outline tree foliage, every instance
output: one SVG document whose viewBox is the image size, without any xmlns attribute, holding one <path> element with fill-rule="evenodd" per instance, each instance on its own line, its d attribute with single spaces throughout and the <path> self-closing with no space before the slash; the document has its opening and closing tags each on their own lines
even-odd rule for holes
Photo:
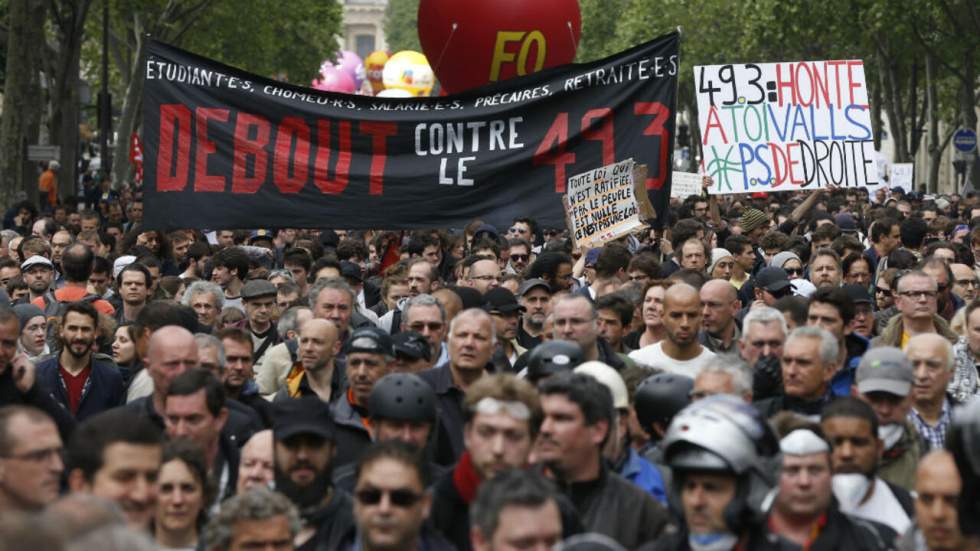
<svg viewBox="0 0 980 551">
<path fill-rule="evenodd" d="M 385 15 L 383 25 L 389 51 L 396 52 L 404 50 L 422 51 L 417 31 L 419 0 L 389 0 L 385 10 Z"/>
</svg>

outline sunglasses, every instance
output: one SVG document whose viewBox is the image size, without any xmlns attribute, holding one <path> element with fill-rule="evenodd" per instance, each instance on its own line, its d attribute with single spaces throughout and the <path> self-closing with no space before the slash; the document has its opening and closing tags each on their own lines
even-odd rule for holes
<svg viewBox="0 0 980 551">
<path fill-rule="evenodd" d="M 355 498 L 363 505 L 376 505 L 380 503 L 384 495 L 388 494 L 390 503 L 394 506 L 402 508 L 410 507 L 416 504 L 422 497 L 422 495 L 411 490 L 407 489 L 398 489 L 387 491 L 371 488 L 359 490 L 354 493 Z"/>
<path fill-rule="evenodd" d="M 889 297 L 892 293 L 891 289 L 888 289 L 879 287 L 875 287 L 875 293 L 878 294 L 883 294 Z"/>
<path fill-rule="evenodd" d="M 802 277 L 802 276 L 804 272 L 803 268 L 784 268 L 784 269 L 789 276 L 798 276 Z"/>
</svg>

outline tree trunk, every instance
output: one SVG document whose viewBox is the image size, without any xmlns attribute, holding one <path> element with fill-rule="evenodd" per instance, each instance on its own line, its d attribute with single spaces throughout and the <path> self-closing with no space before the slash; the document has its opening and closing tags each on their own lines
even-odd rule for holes
<svg viewBox="0 0 980 551">
<path fill-rule="evenodd" d="M 907 148 L 905 144 L 905 127 L 900 95 L 900 90 L 898 89 L 895 63 L 890 59 L 884 51 L 883 45 L 879 45 L 878 49 L 879 67 L 879 80 L 882 90 L 882 106 L 889 124 L 890 135 L 894 144 L 894 157 L 893 161 L 899 163 L 907 161 Z"/>
<path fill-rule="evenodd" d="M 0 193 L 0 205 L 11 205 L 17 192 L 26 192 L 33 203 L 37 202 L 37 173 L 34 163 L 26 158 L 28 144 L 37 144 L 42 110 L 40 80 L 39 76 L 41 67 L 40 47 L 44 42 L 45 3 L 28 0 L 10 0 L 8 7 L 8 20 L 9 28 L 6 47 L 6 78 L 3 102 L 3 116 L 0 120 Z"/>
<path fill-rule="evenodd" d="M 874 146 L 875 150 L 881 152 L 881 145 L 883 125 L 881 117 L 882 115 L 882 101 L 881 86 L 878 82 L 870 81 L 868 83 L 871 95 L 870 113 Z"/>
<path fill-rule="evenodd" d="M 976 51 L 965 47 L 963 55 L 963 63 L 962 68 L 965 78 L 961 80 L 959 88 L 960 104 L 959 108 L 960 114 L 960 122 L 962 127 L 971 129 L 976 132 L 978 128 L 978 119 L 976 109 L 977 100 L 974 85 L 977 81 Z M 979 158 L 975 148 L 972 161 L 967 163 L 964 187 L 973 190 L 980 190 L 980 166 L 977 166 Z"/>
<path fill-rule="evenodd" d="M 56 45 L 51 95 L 52 116 L 50 123 L 52 142 L 61 146 L 61 169 L 59 173 L 59 195 L 62 200 L 77 193 L 78 183 L 77 165 L 79 142 L 79 96 L 78 91 L 80 84 L 79 70 L 82 38 L 84 33 L 84 24 L 92 0 L 74 0 L 61 5 L 55 5 L 51 13 L 56 35 Z"/>
<path fill-rule="evenodd" d="M 128 81 L 117 128 L 117 140 L 115 145 L 113 157 L 112 182 L 113 187 L 118 189 L 128 181 L 133 171 L 129 159 L 130 136 L 138 128 L 141 111 L 140 107 L 143 93 L 142 62 L 145 46 L 145 41 L 138 30 L 135 35 L 137 43 L 135 61 L 132 65 L 132 71 L 128 77 Z"/>
<path fill-rule="evenodd" d="M 928 120 L 928 127 L 927 142 L 929 157 L 929 164 L 927 178 L 927 193 L 937 193 L 939 172 L 943 149 L 939 139 L 939 104 L 937 77 L 937 61 L 932 53 L 926 53 L 926 85 Z"/>
</svg>

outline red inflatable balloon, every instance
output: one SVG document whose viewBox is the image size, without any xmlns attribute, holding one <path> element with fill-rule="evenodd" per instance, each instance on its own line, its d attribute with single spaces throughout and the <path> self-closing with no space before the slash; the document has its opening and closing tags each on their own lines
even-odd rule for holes
<svg viewBox="0 0 980 551">
<path fill-rule="evenodd" d="M 453 94 L 494 81 L 504 80 L 570 62 L 574 59 L 581 32 L 581 18 L 578 0 L 474 0 L 465 2 L 458 0 L 421 0 L 418 13 L 418 31 L 423 50 L 443 88 Z"/>
</svg>

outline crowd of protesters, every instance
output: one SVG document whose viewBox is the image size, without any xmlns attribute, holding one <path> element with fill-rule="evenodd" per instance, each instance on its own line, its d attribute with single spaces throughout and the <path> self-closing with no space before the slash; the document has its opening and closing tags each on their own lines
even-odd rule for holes
<svg viewBox="0 0 980 551">
<path fill-rule="evenodd" d="M 975 474 L 964 471 L 958 412 L 971 407 L 976 420 L 980 346 L 980 198 L 972 194 L 934 196 L 891 190 L 839 189 L 727 196 L 699 195 L 672 201 L 661 229 L 645 229 L 595 248 L 575 247 L 565 228 L 541 227 L 533 217 L 518 216 L 504 229 L 476 220 L 464 228 L 384 231 L 280 229 L 159 231 L 143 228 L 140 194 L 103 187 L 78 200 L 15 203 L 4 215 L 0 263 L 0 549 L 394 550 L 627 549 L 659 550 L 854 549 L 952 550 L 976 548 L 976 540 L 962 530 L 966 489 L 976 487 Z"/>
</svg>

